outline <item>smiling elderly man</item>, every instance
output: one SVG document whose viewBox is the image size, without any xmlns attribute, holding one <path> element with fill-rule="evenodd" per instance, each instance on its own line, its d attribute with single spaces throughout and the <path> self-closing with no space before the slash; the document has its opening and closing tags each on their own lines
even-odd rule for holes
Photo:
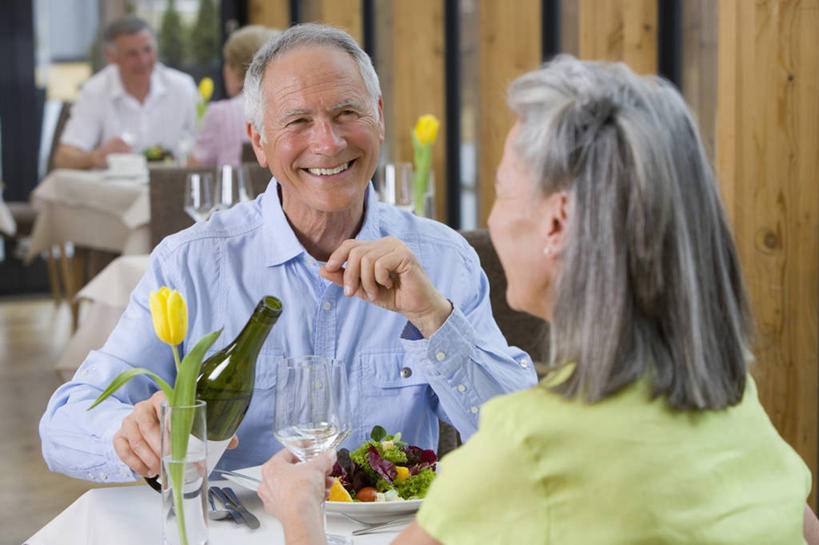
<svg viewBox="0 0 819 545">
<path fill-rule="evenodd" d="M 110 64 L 85 83 L 74 106 L 55 155 L 55 165 L 60 168 L 74 168 L 83 169 L 106 166 L 106 156 L 111 153 L 140 152 L 149 147 L 158 146 L 173 150 L 182 137 L 193 134 L 195 127 L 195 106 L 198 95 L 193 79 L 186 74 L 157 63 L 157 45 L 153 32 L 146 22 L 134 16 L 126 16 L 109 24 L 103 32 L 104 52 Z"/>
<path fill-rule="evenodd" d="M 166 238 L 152 254 L 150 268 L 132 295 L 131 302 L 103 349 L 92 352 L 71 381 L 54 392 L 40 426 L 44 456 L 50 468 L 81 478 L 108 481 L 158 473 L 158 404 L 163 397 L 151 380 L 137 377 L 92 412 L 85 409 L 117 373 L 141 365 L 172 382 L 174 366 L 169 349 L 155 337 L 148 307 L 148 293 L 165 285 L 179 290 L 189 302 L 189 342 L 223 326 L 225 330 L 217 345 L 224 345 L 237 334 L 261 296 L 272 293 L 281 299 L 285 310 L 260 352 L 252 402 L 238 433 L 239 447 L 224 454 L 219 466 L 227 469 L 261 464 L 282 447 L 273 438 L 275 362 L 284 355 L 318 354 L 341 359 L 347 367 L 355 424 L 346 444 L 355 447 L 366 439 L 376 423 L 422 448 L 436 448 L 439 417 L 453 424 L 466 438 L 476 431 L 481 404 L 494 396 L 533 385 L 537 377 L 526 354 L 506 343 L 492 317 L 487 280 L 474 251 L 462 237 L 444 225 L 378 202 L 370 182 L 385 132 L 378 79 L 369 58 L 344 31 L 310 24 L 293 27 L 265 45 L 257 54 L 247 74 L 245 88 L 248 131 L 259 162 L 274 174 L 266 192 L 254 201 L 217 213 L 208 221 Z"/>
</svg>

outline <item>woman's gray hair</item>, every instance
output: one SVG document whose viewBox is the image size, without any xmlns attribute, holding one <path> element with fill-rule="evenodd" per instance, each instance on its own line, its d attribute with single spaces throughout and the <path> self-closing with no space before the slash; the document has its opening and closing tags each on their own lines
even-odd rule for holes
<svg viewBox="0 0 819 545">
<path fill-rule="evenodd" d="M 556 368 L 573 362 L 575 368 L 569 379 L 555 388 L 567 395 L 595 402 L 642 378 L 649 382 L 654 396 L 663 395 L 677 409 L 718 409 L 739 403 L 744 390 L 752 324 L 738 258 L 714 177 L 693 120 L 680 94 L 662 78 L 637 76 L 623 63 L 586 62 L 562 56 L 510 84 L 509 104 L 519 117 L 520 129 L 514 148 L 528 166 L 540 197 L 564 189 L 569 195 L 570 218 L 560 272 L 556 281 L 551 330 L 550 364 Z"/>
<path fill-rule="evenodd" d="M 245 76 L 244 88 L 245 102 L 245 117 L 264 138 L 264 96 L 262 83 L 267 66 L 275 58 L 299 46 L 317 45 L 336 48 L 347 53 L 355 60 L 368 91 L 372 99 L 372 105 L 376 112 L 381 94 L 379 80 L 370 58 L 350 35 L 342 30 L 329 26 L 311 23 L 306 23 L 293 26 L 264 44 L 256 54 Z"/>
</svg>

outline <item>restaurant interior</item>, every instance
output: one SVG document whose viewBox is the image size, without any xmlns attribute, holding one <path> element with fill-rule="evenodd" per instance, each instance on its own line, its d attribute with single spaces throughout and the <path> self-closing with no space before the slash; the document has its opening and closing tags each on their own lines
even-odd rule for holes
<svg viewBox="0 0 819 545">
<path fill-rule="evenodd" d="M 282 30 L 299 23 L 318 22 L 346 30 L 370 56 L 381 83 L 385 132 L 374 180 L 379 199 L 398 205 L 402 182 L 411 183 L 417 155 L 412 133 L 420 116 L 431 113 L 440 123 L 430 156 L 428 184 L 421 203 L 409 202 L 409 209 L 461 232 L 476 249 L 489 280 L 493 315 L 510 344 L 524 348 L 540 374 L 550 349 L 542 341 L 549 327 L 543 320 L 510 309 L 505 299 L 506 279 L 485 228 L 495 199 L 495 176 L 514 115 L 507 106 L 507 85 L 517 77 L 564 52 L 584 60 L 622 61 L 638 74 L 658 74 L 678 89 L 694 116 L 715 175 L 741 263 L 755 324 L 752 372 L 761 403 L 777 431 L 809 468 L 814 482 L 806 503 L 817 509 L 816 473 L 819 462 L 819 85 L 819 2 L 815 0 L 411 0 L 35 0 L 0 3 L 0 150 L 0 413 L 0 460 L 0 543 L 24 543 L 90 490 L 124 486 L 76 479 L 49 470 L 42 456 L 38 425 L 52 393 L 75 373 L 90 351 L 100 348 L 128 305 L 131 292 L 149 265 L 149 253 L 166 236 L 205 220 L 218 204 L 202 205 L 192 183 L 231 179 L 226 206 L 262 194 L 271 176 L 245 141 L 240 161 L 231 165 L 188 163 L 194 134 L 153 158 L 147 148 L 131 181 L 113 183 L 104 170 L 56 168 L 55 158 L 67 121 L 84 83 L 107 64 L 100 33 L 107 24 L 129 13 L 140 17 L 155 30 L 159 61 L 190 75 L 198 86 L 200 106 L 230 98 L 223 70 L 222 48 L 231 33 L 250 24 Z M 209 93 L 199 83 L 210 78 Z"/>
</svg>

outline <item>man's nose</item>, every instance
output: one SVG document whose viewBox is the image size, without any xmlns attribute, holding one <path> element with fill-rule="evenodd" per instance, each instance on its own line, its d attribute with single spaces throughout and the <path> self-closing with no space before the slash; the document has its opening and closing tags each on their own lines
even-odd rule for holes
<svg viewBox="0 0 819 545">
<path fill-rule="evenodd" d="M 341 135 L 338 127 L 328 120 L 321 120 L 314 123 L 312 137 L 311 148 L 314 153 L 331 156 L 337 154 L 346 147 L 346 141 Z"/>
</svg>

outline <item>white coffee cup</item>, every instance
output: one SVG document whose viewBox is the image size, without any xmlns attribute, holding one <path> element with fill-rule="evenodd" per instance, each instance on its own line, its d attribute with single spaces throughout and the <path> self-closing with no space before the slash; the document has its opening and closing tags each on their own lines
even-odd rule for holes
<svg viewBox="0 0 819 545">
<path fill-rule="evenodd" d="M 106 159 L 109 169 L 113 174 L 127 176 L 141 175 L 147 172 L 147 164 L 146 159 L 142 154 L 130 153 L 114 153 L 108 155 Z"/>
</svg>

